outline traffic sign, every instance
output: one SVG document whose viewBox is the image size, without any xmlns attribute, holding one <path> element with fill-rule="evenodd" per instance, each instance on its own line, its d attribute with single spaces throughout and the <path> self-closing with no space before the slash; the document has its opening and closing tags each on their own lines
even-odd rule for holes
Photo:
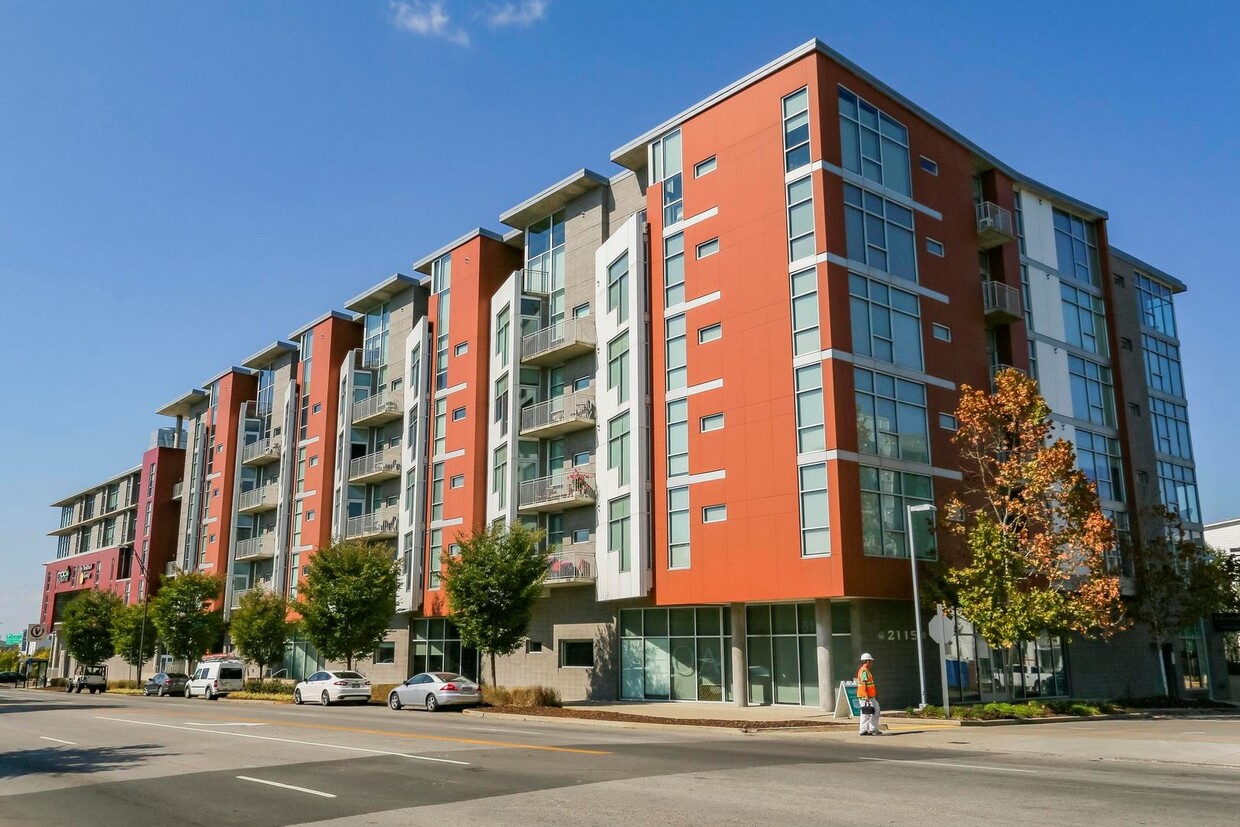
<svg viewBox="0 0 1240 827">
<path fill-rule="evenodd" d="M 28 642 L 37 642 L 46 639 L 47 635 L 47 628 L 41 624 L 29 624 L 26 637 Z"/>
<path fill-rule="evenodd" d="M 954 635 L 954 620 L 939 612 L 928 622 L 928 632 L 931 639 L 939 644 L 943 644 Z"/>
<path fill-rule="evenodd" d="M 20 633 L 10 633 L 5 635 L 5 645 L 8 646 L 21 645 L 23 641 L 23 635 Z"/>
</svg>

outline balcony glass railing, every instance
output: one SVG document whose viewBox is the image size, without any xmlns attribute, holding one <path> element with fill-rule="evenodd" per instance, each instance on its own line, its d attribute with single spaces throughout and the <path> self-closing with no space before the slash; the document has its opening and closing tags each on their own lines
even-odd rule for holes
<svg viewBox="0 0 1240 827">
<path fill-rule="evenodd" d="M 356 423 L 377 418 L 398 418 L 401 414 L 401 401 L 393 392 L 383 391 L 354 403 L 352 411 L 352 421 Z"/>
<path fill-rule="evenodd" d="M 545 580 L 549 583 L 572 581 L 592 580 L 596 579 L 595 554 L 593 547 L 586 544 L 568 544 L 558 548 L 548 555 L 550 564 Z"/>
<path fill-rule="evenodd" d="M 595 502 L 596 493 L 594 468 L 592 464 L 556 473 L 545 477 L 520 482 L 518 489 L 518 508 L 548 510 L 556 510 L 556 506 L 571 507 Z"/>
<path fill-rule="evenodd" d="M 345 537 L 351 539 L 360 538 L 390 536 L 394 537 L 398 533 L 399 523 L 398 509 L 394 508 L 386 508 L 367 514 L 347 519 L 345 529 Z"/>
<path fill-rule="evenodd" d="M 520 428 L 522 432 L 552 428 L 558 426 L 566 430 L 574 423 L 585 425 L 594 423 L 596 416 L 594 394 L 592 388 L 564 395 L 526 407 L 521 412 L 521 423 Z"/>
<path fill-rule="evenodd" d="M 391 446 L 378 451 L 371 453 L 350 461 L 349 470 L 349 478 L 354 479 L 379 475 L 390 475 L 399 476 L 401 468 L 401 446 Z"/>
<path fill-rule="evenodd" d="M 529 360 L 575 346 L 581 350 L 593 350 L 596 343 L 596 331 L 593 318 L 588 317 L 566 319 L 524 336 L 521 342 L 521 351 L 523 360 Z"/>
</svg>

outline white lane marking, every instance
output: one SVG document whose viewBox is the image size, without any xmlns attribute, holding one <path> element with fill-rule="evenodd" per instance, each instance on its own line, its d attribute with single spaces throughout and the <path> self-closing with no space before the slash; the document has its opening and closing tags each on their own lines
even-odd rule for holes
<svg viewBox="0 0 1240 827">
<path fill-rule="evenodd" d="M 334 794 L 324 792 L 302 787 L 246 776 L 238 775 L 237 779 L 305 793 L 326 798 L 333 798 L 338 797 Z"/>
<path fill-rule="evenodd" d="M 1203 731 L 1186 731 L 1179 734 L 1186 735 L 1202 735 L 1207 734 Z"/>
<path fill-rule="evenodd" d="M 265 726 L 265 723 L 243 722 L 183 722 L 187 726 L 225 726 L 248 727 L 256 727 Z"/>
<path fill-rule="evenodd" d="M 917 764 L 943 768 L 965 768 L 989 771 L 1034 774 L 1038 772 L 1033 770 L 975 765 L 929 761 L 867 757 L 861 757 L 861 760 L 908 764 Z"/>
<path fill-rule="evenodd" d="M 364 748 L 259 735 L 253 734 L 214 730 L 183 726 L 101 716 L 95 716 L 95 719 L 138 725 L 175 729 L 198 733 L 207 733 L 235 737 L 321 747 L 329 749 L 393 756 L 425 761 L 458 765 L 469 765 L 469 762 Z"/>
<path fill-rule="evenodd" d="M 40 739 L 67 745 L 77 745 L 76 742 L 69 741 L 51 737 L 45 736 L 39 736 Z"/>
</svg>

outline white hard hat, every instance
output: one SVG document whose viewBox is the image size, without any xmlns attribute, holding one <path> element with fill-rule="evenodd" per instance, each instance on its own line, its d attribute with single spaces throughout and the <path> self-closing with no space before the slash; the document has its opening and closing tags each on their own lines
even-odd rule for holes
<svg viewBox="0 0 1240 827">
<path fill-rule="evenodd" d="M 861 655 L 860 660 L 861 662 L 870 661 L 874 659 L 870 653 L 866 652 Z"/>
</svg>

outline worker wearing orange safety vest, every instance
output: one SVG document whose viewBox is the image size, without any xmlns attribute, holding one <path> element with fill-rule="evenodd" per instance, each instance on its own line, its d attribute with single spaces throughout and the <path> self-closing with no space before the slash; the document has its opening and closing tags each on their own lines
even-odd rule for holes
<svg viewBox="0 0 1240 827">
<path fill-rule="evenodd" d="M 862 653 L 861 658 L 861 664 L 856 676 L 857 694 L 862 710 L 860 721 L 860 736 L 881 735 L 879 724 L 880 709 L 877 698 L 877 692 L 872 670 L 873 658 L 870 653 Z M 866 707 L 872 707 L 872 712 L 867 712 Z"/>
</svg>

